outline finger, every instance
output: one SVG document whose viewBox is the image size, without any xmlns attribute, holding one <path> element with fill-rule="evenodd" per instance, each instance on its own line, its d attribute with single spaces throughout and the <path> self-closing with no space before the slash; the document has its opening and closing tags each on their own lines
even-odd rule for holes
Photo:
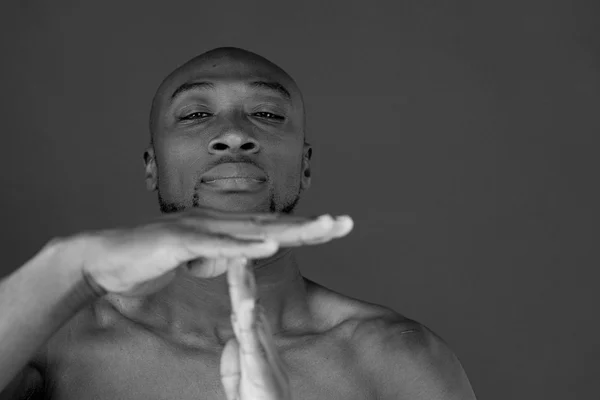
<svg viewBox="0 0 600 400">
<path fill-rule="evenodd" d="M 183 219 L 179 222 L 185 226 L 194 227 L 203 231 L 227 235 L 231 237 L 260 240 L 273 240 L 287 247 L 322 243 L 346 235 L 352 228 L 353 222 L 349 216 L 340 216 L 335 219 L 328 215 L 322 215 L 315 218 L 283 216 L 271 217 L 275 214 L 258 214 L 258 217 L 238 220 L 234 219 L 213 219 L 205 217 L 201 220 L 191 218 Z"/>
<path fill-rule="evenodd" d="M 310 222 L 301 226 L 292 226 L 267 236 L 270 239 L 277 241 L 280 246 L 295 246 L 305 244 L 311 241 L 327 237 L 334 227 L 334 220 L 329 215 L 325 215 L 318 218 L 316 221 Z"/>
<path fill-rule="evenodd" d="M 202 207 L 193 207 L 177 212 L 164 215 L 157 218 L 157 221 L 186 220 L 203 220 L 207 218 L 222 220 L 241 220 L 266 219 L 266 220 L 279 218 L 282 214 L 280 213 L 257 213 L 255 212 L 249 213 L 230 211 L 224 211 L 204 206 Z"/>
<path fill-rule="evenodd" d="M 239 390 L 239 384 L 241 375 L 241 371 L 239 357 L 239 346 L 236 338 L 231 338 L 226 344 L 221 355 L 220 366 L 220 370 L 221 380 L 227 400 L 237 400 L 236 396 Z"/>
<path fill-rule="evenodd" d="M 176 214 L 182 217 L 190 217 L 195 218 L 199 217 L 206 218 L 206 217 L 218 220 L 274 220 L 279 218 L 283 215 L 280 213 L 250 213 L 226 211 L 205 207 L 195 207 Z"/>
<path fill-rule="evenodd" d="M 335 238 L 343 237 L 350 233 L 353 229 L 354 225 L 354 221 L 349 215 L 343 215 L 336 218 L 335 228 L 334 232 Z"/>
<path fill-rule="evenodd" d="M 263 386 L 269 382 L 269 365 L 258 338 L 256 322 L 256 285 L 252 269 L 243 259 L 236 262 L 231 262 L 228 271 L 228 281 L 232 305 L 232 323 L 239 346 L 240 360 L 244 373 L 244 377 L 256 385 Z"/>
<path fill-rule="evenodd" d="M 246 258 L 227 259 L 228 264 L 227 269 L 227 279 L 232 308 L 232 313 L 237 317 L 239 317 L 240 307 L 244 301 L 254 302 L 257 296 L 257 291 L 255 279 L 251 264 Z"/>
<path fill-rule="evenodd" d="M 258 331 L 255 308 L 255 303 L 248 301 L 244 301 L 239 308 L 238 320 L 236 321 L 237 327 L 237 336 L 239 344 L 239 350 L 240 363 L 242 371 L 242 378 L 253 385 L 258 388 L 269 390 L 274 386 L 272 371 L 263 348 L 258 337 Z"/>
<path fill-rule="evenodd" d="M 353 220 L 348 216 L 340 216 L 335 219 L 334 223 L 329 231 L 321 235 L 313 235 L 313 237 L 307 236 L 303 238 L 303 242 L 298 241 L 294 243 L 281 243 L 282 246 L 291 247 L 303 245 L 307 245 L 322 244 L 337 238 L 340 238 L 347 235 L 353 228 Z"/>
<path fill-rule="evenodd" d="M 199 219 L 190 218 L 181 220 L 182 224 L 195 227 L 204 231 L 215 233 L 220 233 L 242 238 L 261 239 L 278 232 L 296 226 L 302 226 L 308 223 L 316 221 L 319 218 L 293 217 L 277 217 L 257 215 L 251 218 L 233 219 L 232 218 L 226 219 L 209 218 Z"/>
<path fill-rule="evenodd" d="M 227 279 L 232 309 L 232 324 L 242 351 L 251 351 L 252 346 L 257 347 L 258 343 L 257 339 L 252 337 L 252 329 L 254 322 L 254 307 L 256 302 L 257 290 L 252 267 L 245 258 L 229 260 L 227 274 Z"/>
<path fill-rule="evenodd" d="M 194 207 L 196 208 L 186 210 L 180 213 L 172 213 L 176 217 L 181 217 L 185 218 L 189 216 L 197 219 L 199 217 L 220 220 L 227 220 L 240 221 L 249 220 L 254 222 L 263 224 L 276 223 L 283 221 L 292 222 L 303 222 L 311 220 L 315 220 L 320 216 L 299 216 L 274 212 L 264 213 L 249 213 L 225 211 L 203 207 Z"/>
<path fill-rule="evenodd" d="M 244 300 L 238 307 L 238 311 L 235 315 L 235 321 L 237 325 L 239 335 L 238 340 L 240 351 L 241 362 L 244 363 L 244 356 L 247 356 L 245 361 L 249 360 L 253 362 L 258 358 L 262 358 L 262 350 L 256 330 L 255 302 L 253 301 Z M 262 364 L 256 364 L 256 367 L 262 368 Z"/>
<path fill-rule="evenodd" d="M 267 224 L 263 224 L 264 228 L 261 232 L 265 239 L 283 232 L 288 233 L 295 231 L 304 231 L 306 234 L 310 232 L 317 233 L 321 232 L 334 237 L 340 237 L 349 233 L 353 227 L 353 221 L 351 217 L 347 215 L 338 216 L 333 218 L 329 215 L 323 215 L 314 218 L 291 222 L 284 219 L 274 221 Z M 238 237 L 238 234 L 233 234 L 233 236 Z"/>
<path fill-rule="evenodd" d="M 173 246 L 177 248 L 183 248 L 184 252 L 183 257 L 179 262 L 183 262 L 202 257 L 209 258 L 237 258 L 241 257 L 250 258 L 266 258 L 276 253 L 278 249 L 278 245 L 275 241 L 269 240 L 255 240 L 236 238 L 223 234 L 213 234 L 199 233 L 193 229 L 187 230 L 181 228 L 172 235 Z"/>
</svg>

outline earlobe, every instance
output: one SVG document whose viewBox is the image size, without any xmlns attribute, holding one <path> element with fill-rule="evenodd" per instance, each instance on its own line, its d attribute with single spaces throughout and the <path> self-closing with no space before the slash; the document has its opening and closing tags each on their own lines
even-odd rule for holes
<svg viewBox="0 0 600 400">
<path fill-rule="evenodd" d="M 306 190 L 310 187 L 311 181 L 310 170 L 308 169 L 306 169 L 303 174 L 302 178 L 301 179 L 301 186 L 302 190 Z"/>
<path fill-rule="evenodd" d="M 302 190 L 305 190 L 309 188 L 311 183 L 311 179 L 310 160 L 312 156 L 312 147 L 308 143 L 304 143 L 304 155 L 302 165 L 303 163 L 303 173 L 301 179 Z"/>
<path fill-rule="evenodd" d="M 304 147 L 304 155 L 308 162 L 312 157 L 312 146 L 308 143 L 305 142 Z"/>
<path fill-rule="evenodd" d="M 145 150 L 143 155 L 144 159 L 145 171 L 145 176 L 146 186 L 148 191 L 155 191 L 157 186 L 156 173 L 156 164 L 153 150 L 151 147 Z"/>
</svg>

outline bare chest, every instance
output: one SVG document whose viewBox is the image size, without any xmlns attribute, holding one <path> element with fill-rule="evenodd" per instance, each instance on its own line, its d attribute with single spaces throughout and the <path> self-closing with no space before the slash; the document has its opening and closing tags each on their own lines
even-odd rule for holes
<svg viewBox="0 0 600 400">
<path fill-rule="evenodd" d="M 95 333 L 82 336 L 77 340 L 72 336 L 60 346 L 60 353 L 57 347 L 51 360 L 47 391 L 48 399 L 59 400 L 113 399 L 136 400 L 173 400 L 226 400 L 219 374 L 220 351 L 214 350 L 182 348 L 159 340 L 150 333 L 123 331 L 124 332 Z M 335 334 L 304 337 L 280 345 L 279 350 L 286 365 L 294 400 L 326 399 L 363 400 L 376 398 L 364 366 L 360 365 L 350 344 Z"/>
</svg>

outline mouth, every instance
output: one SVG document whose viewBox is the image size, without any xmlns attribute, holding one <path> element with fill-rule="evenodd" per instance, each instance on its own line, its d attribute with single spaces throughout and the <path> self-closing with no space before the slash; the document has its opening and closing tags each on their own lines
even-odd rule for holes
<svg viewBox="0 0 600 400">
<path fill-rule="evenodd" d="M 243 176 L 226 176 L 228 177 L 224 177 L 210 178 L 202 179 L 202 183 L 213 183 L 219 181 L 229 180 L 236 181 L 249 181 L 262 182 L 266 182 L 266 179 L 258 179 L 253 177 Z"/>
<path fill-rule="evenodd" d="M 245 177 L 229 177 L 225 178 L 220 178 L 208 180 L 203 182 L 205 186 L 218 191 L 233 192 L 255 192 L 260 190 L 266 186 L 265 184 L 266 180 L 262 180 Z"/>
<path fill-rule="evenodd" d="M 223 163 L 212 168 L 203 175 L 200 182 L 207 183 L 211 183 L 224 180 L 243 180 L 260 182 L 264 182 L 268 179 L 262 170 L 252 164 L 246 163 Z"/>
<path fill-rule="evenodd" d="M 205 173 L 201 179 L 202 184 L 208 187 L 219 191 L 238 192 L 252 192 L 264 188 L 267 181 L 267 176 L 261 169 L 252 164 L 246 163 L 224 163 L 216 166 Z"/>
</svg>

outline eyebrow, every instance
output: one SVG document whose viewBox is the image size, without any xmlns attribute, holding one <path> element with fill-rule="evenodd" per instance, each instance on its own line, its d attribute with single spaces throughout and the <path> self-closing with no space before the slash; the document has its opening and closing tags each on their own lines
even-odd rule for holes
<svg viewBox="0 0 600 400">
<path fill-rule="evenodd" d="M 249 87 L 270 91 L 276 93 L 291 102 L 291 94 L 283 85 L 278 82 L 272 81 L 253 81 L 248 84 Z M 186 92 L 197 90 L 213 89 L 216 87 L 212 82 L 204 81 L 198 82 L 188 82 L 183 84 L 176 89 L 171 96 L 171 100 L 173 100 L 178 96 Z"/>
</svg>

